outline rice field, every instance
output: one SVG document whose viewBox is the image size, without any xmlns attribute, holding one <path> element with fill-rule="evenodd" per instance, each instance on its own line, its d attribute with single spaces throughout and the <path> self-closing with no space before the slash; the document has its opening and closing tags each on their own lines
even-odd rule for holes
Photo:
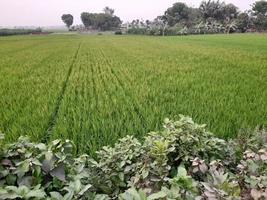
<svg viewBox="0 0 267 200">
<path fill-rule="evenodd" d="M 209 130 L 222 137 L 234 137 L 240 128 L 253 128 L 258 125 L 267 125 L 267 35 L 253 34 L 235 35 L 213 35 L 174 37 L 118 36 L 91 36 L 69 35 L 31 36 L 0 37 L 0 131 L 6 133 L 6 141 L 13 141 L 22 135 L 27 135 L 37 141 L 49 141 L 55 139 L 72 139 L 77 147 L 77 152 L 85 152 L 89 154 L 104 145 L 113 144 L 120 138 L 129 134 L 141 137 L 150 131 L 160 129 L 164 117 L 174 118 L 179 114 L 192 116 L 198 123 L 206 123 Z"/>
</svg>

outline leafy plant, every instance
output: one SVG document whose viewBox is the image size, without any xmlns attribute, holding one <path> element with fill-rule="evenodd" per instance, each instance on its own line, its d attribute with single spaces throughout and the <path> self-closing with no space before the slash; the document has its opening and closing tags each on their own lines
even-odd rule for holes
<svg viewBox="0 0 267 200">
<path fill-rule="evenodd" d="M 60 200 L 83 199 L 106 200 L 114 199 L 127 200 L 161 200 L 225 199 L 249 199 L 260 200 L 266 198 L 267 184 L 266 174 L 267 170 L 267 149 L 265 140 L 267 131 L 257 129 L 253 134 L 247 134 L 251 137 L 238 137 L 234 140 L 225 141 L 217 138 L 205 129 L 205 125 L 195 124 L 191 118 L 180 115 L 180 119 L 176 121 L 165 119 L 163 126 L 163 130 L 149 133 L 141 142 L 132 136 L 128 136 L 119 140 L 114 147 L 104 147 L 97 153 L 97 160 L 85 155 L 75 158 L 73 150 L 74 144 L 68 140 L 64 141 L 56 140 L 48 144 L 38 143 L 32 143 L 27 137 L 20 137 L 18 142 L 0 146 L 0 199 L 39 199 Z M 0 139 L 5 138 L 1 135 Z"/>
<path fill-rule="evenodd" d="M 0 158 L 0 189 L 1 187 L 0 199 L 12 199 L 16 198 L 29 199 L 34 197 L 39 199 L 59 196 L 64 196 L 64 199 L 72 199 L 76 197 L 80 197 L 92 186 L 89 184 L 82 184 L 83 179 L 87 178 L 87 172 L 85 172 L 85 165 L 87 157 L 83 156 L 76 158 L 73 157 L 73 146 L 72 142 L 68 140 L 64 141 L 56 140 L 47 145 L 40 143 L 39 144 L 31 143 L 27 137 L 20 137 L 17 143 L 7 145 L 2 150 L 3 154 Z"/>
</svg>

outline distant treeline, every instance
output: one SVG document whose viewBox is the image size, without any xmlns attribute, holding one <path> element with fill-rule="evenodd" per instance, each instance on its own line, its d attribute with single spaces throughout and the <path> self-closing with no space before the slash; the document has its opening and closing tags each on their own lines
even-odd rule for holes
<svg viewBox="0 0 267 200">
<path fill-rule="evenodd" d="M 176 35 L 199 34 L 233 33 L 256 32 L 267 32 L 267 1 L 263 0 L 257 1 L 253 4 L 250 10 L 243 12 L 236 6 L 231 3 L 228 4 L 219 0 L 203 0 L 198 8 L 190 7 L 186 3 L 180 2 L 174 3 L 173 6 L 167 9 L 164 14 L 157 17 L 153 20 L 144 20 L 136 19 L 131 22 L 122 24 L 121 19 L 114 14 L 114 9 L 107 7 L 104 8 L 102 13 L 98 13 L 82 12 L 81 17 L 82 25 L 73 26 L 73 16 L 70 14 L 66 14 L 62 15 L 62 19 L 70 31 L 86 31 L 90 30 L 103 31 L 109 31 L 111 30 L 116 31 L 115 34 L 120 34 L 124 33 L 146 35 Z"/>
<path fill-rule="evenodd" d="M 164 13 L 153 20 L 148 20 L 136 19 L 131 22 L 122 24 L 120 18 L 114 15 L 114 10 L 108 7 L 105 7 L 102 13 L 94 13 L 84 12 L 81 14 L 81 18 L 83 25 L 72 26 L 73 22 L 73 16 L 70 14 L 63 14 L 62 19 L 70 31 L 81 31 L 96 30 L 101 31 L 114 30 L 119 34 L 124 33 L 146 35 L 176 35 L 199 34 L 233 33 L 256 32 L 267 32 L 267 1 L 263 0 L 257 1 L 253 4 L 250 10 L 242 12 L 238 7 L 231 3 L 228 4 L 219 0 L 203 0 L 198 8 L 188 6 L 186 3 L 180 2 L 174 3 L 172 7 L 166 9 Z"/>
<path fill-rule="evenodd" d="M 232 33 L 239 32 L 239 33 L 250 32 L 267 32 L 267 1 L 263 0 L 255 2 L 252 6 L 251 10 L 243 12 L 240 11 L 238 7 L 233 4 L 227 4 L 218 0 L 209 0 L 207 1 L 202 1 L 198 8 L 193 8 L 182 2 L 178 2 L 164 12 L 164 14 L 151 21 L 146 19 L 146 21 L 138 19 L 134 20 L 130 23 L 126 24 L 126 29 L 129 34 L 163 35 L 176 35 L 199 34 Z"/>
<path fill-rule="evenodd" d="M 37 34 L 42 34 L 47 33 L 49 32 L 41 32 L 43 31 L 39 28 L 35 29 L 0 29 L 0 36 L 4 36 L 19 35 Z"/>
</svg>

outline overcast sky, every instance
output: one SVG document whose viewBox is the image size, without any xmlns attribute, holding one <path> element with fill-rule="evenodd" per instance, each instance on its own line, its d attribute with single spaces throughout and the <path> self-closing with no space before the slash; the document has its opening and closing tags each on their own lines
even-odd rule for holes
<svg viewBox="0 0 267 200">
<path fill-rule="evenodd" d="M 84 11 L 91 12 L 100 12 L 106 6 L 108 6 L 115 9 L 115 14 L 119 16 L 124 21 L 130 21 L 137 18 L 149 19 L 153 19 L 157 16 L 163 14 L 166 9 L 179 0 L 0 0 L 0 26 L 53 26 L 64 25 L 61 21 L 61 15 L 65 13 L 69 13 L 73 14 L 75 19 L 74 24 L 80 24 L 80 13 Z M 232 3 L 239 7 L 242 10 L 250 9 L 250 5 L 252 5 L 255 0 L 225 0 L 226 3 Z M 180 0 L 191 6 L 198 7 L 201 1 L 202 0 Z"/>
</svg>

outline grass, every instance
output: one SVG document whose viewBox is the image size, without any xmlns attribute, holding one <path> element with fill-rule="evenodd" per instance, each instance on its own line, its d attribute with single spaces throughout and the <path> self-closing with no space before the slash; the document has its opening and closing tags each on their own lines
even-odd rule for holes
<svg viewBox="0 0 267 200">
<path fill-rule="evenodd" d="M 258 34 L 235 35 L 215 35 L 176 37 L 114 36 L 53 35 L 49 36 L 20 36 L 0 38 L 0 130 L 7 134 L 7 141 L 14 141 L 20 134 L 28 135 L 37 141 L 44 141 L 59 138 L 68 138 L 74 140 L 80 152 L 93 152 L 101 146 L 115 143 L 119 138 L 131 133 L 139 138 L 149 131 L 155 130 L 161 127 L 161 121 L 166 117 L 174 117 L 180 113 L 192 116 L 198 123 L 207 123 L 208 129 L 222 137 L 233 137 L 241 127 L 254 127 L 258 125 L 267 125 L 267 36 Z"/>
</svg>

